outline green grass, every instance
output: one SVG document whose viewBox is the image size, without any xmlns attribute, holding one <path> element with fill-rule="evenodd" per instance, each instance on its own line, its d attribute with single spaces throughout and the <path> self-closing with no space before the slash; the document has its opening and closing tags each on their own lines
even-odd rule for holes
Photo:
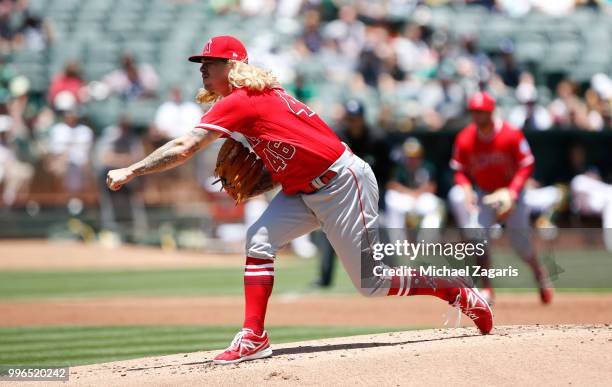
<svg viewBox="0 0 612 387">
<path fill-rule="evenodd" d="M 132 296 L 199 296 L 242 295 L 243 272 L 239 266 L 230 268 L 204 268 L 108 271 L 54 271 L 0 272 L 0 300 L 20 300 L 79 297 Z M 612 287 L 612 254 L 604 252 L 594 251 L 565 252 L 555 253 L 554 261 L 548 257 L 547 262 L 551 268 L 556 267 L 561 271 L 554 283 L 558 290 L 609 292 Z M 309 285 L 317 275 L 317 260 L 295 260 L 285 262 L 276 268 L 275 287 L 274 294 L 301 294 L 314 292 Z M 520 269 L 520 277 L 513 279 L 500 278 L 493 281 L 496 286 L 509 291 L 525 291 L 535 285 L 530 271 L 520 259 L 512 254 L 497 254 L 494 258 L 495 266 L 502 267 L 511 265 Z M 336 293 L 357 294 L 340 264 L 338 264 L 333 288 L 325 293 Z"/>
<path fill-rule="evenodd" d="M 554 285 L 558 291 L 579 292 L 612 292 L 612 253 L 592 250 L 594 251 L 565 251 L 552 254 L 542 253 L 540 257 L 548 270 Z M 535 282 L 531 271 L 525 263 L 517 257 L 511 254 L 497 254 L 493 259 L 493 266 L 498 267 L 507 267 L 511 265 L 519 270 L 519 277 L 513 278 L 501 277 L 493 280 L 494 285 L 502 290 L 521 292 L 533 287 Z"/>
<path fill-rule="evenodd" d="M 231 268 L 200 268 L 180 269 L 104 271 L 56 271 L 0 272 L 0 299 L 34 299 L 80 297 L 121 296 L 128 295 L 139 296 L 242 295 L 243 289 L 243 271 L 241 267 Z M 316 276 L 316 260 L 298 261 L 288 266 L 276 267 L 275 294 L 305 293 L 312 291 L 310 284 Z M 354 291 L 352 285 L 343 270 L 339 268 L 336 273 L 336 286 L 330 291 L 346 293 Z"/>
<path fill-rule="evenodd" d="M 0 328 L 0 364 L 30 366 L 71 366 L 158 355 L 221 349 L 227 346 L 239 328 L 223 326 L 64 326 L 54 327 Z M 405 328 L 313 327 L 296 327 L 275 326 L 267 328 L 273 343 L 280 343 L 316 339 L 406 330 Z"/>
</svg>

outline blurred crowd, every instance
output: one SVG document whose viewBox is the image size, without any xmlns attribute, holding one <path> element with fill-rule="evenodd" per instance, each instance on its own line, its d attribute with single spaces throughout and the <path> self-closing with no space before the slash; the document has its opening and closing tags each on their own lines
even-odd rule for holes
<svg viewBox="0 0 612 387">
<path fill-rule="evenodd" d="M 485 53 L 479 46 L 479 37 L 471 33 L 456 36 L 443 28 L 434 28 L 427 23 L 429 10 L 416 8 L 414 20 L 409 23 L 397 22 L 383 11 L 392 12 L 393 8 L 377 9 L 376 5 L 362 4 L 362 8 L 352 5 L 341 6 L 331 18 L 319 7 L 306 8 L 304 12 L 304 28 L 295 45 L 293 54 L 299 59 L 285 62 L 290 67 L 280 73 L 290 73 L 295 63 L 320 62 L 325 66 L 326 77 L 345 87 L 349 93 L 376 108 L 374 121 L 385 131 L 409 131 L 414 129 L 437 130 L 450 127 L 458 127 L 465 118 L 464 108 L 467 97 L 481 89 L 486 89 L 503 102 L 500 113 L 517 127 L 526 129 L 547 130 L 553 128 L 575 128 L 598 131 L 611 128 L 612 82 L 608 73 L 593 74 L 588 84 L 579 84 L 568 77 L 561 77 L 551 89 L 536 83 L 536 78 L 526 63 L 520 63 L 515 56 L 515 43 L 509 39 L 500 39 L 497 50 Z M 309 86 L 296 81 L 295 93 L 309 99 Z M 493 9 L 504 8 L 503 3 L 521 3 L 517 2 L 487 2 Z M 331 86 L 323 92 L 334 92 Z M 313 97 L 316 111 L 318 99 Z M 560 2 L 547 2 L 556 6 Z"/>
<path fill-rule="evenodd" d="M 459 1 L 429 0 L 380 1 L 258 0 L 250 1 L 220 0 L 209 3 L 218 18 L 237 13 L 245 17 L 270 17 L 278 24 L 298 22 L 289 47 L 279 46 L 262 31 L 261 39 L 247 40 L 253 62 L 274 71 L 290 93 L 311 105 L 342 135 L 350 137 L 350 119 L 357 113 L 362 114 L 373 140 L 364 143 L 382 144 L 369 162 L 377 163 L 380 170 L 388 169 L 394 159 L 393 151 L 386 143 L 389 134 L 399 132 L 457 130 L 469 120 L 465 107 L 467 99 L 478 90 L 488 90 L 499 102 L 499 114 L 515 126 L 527 130 L 553 130 L 574 129 L 602 131 L 612 129 L 612 82 L 609 72 L 592 74 L 587 82 L 578 82 L 568 75 L 559 77 L 553 84 L 543 84 L 528 64 L 516 59 L 513 39 L 500 39 L 494 51 L 480 49 L 478 34 L 456 34 L 430 23 L 432 9 L 439 6 L 478 7 L 492 13 L 515 17 L 535 12 L 561 17 L 579 9 L 588 8 L 601 13 L 610 12 L 610 1 L 581 0 Z M 85 202 L 100 203 L 105 209 L 104 228 L 115 229 L 112 200 L 128 200 L 140 225 L 144 224 L 143 203 L 138 198 L 142 187 L 133 186 L 123 199 L 109 198 L 103 189 L 102 178 L 108 169 L 131 163 L 156 146 L 189 130 L 203 112 L 186 94 L 184 85 L 166 83 L 155 64 L 147 63 L 126 51 L 116 58 L 117 67 L 96 79 L 86 77 L 80 60 L 69 60 L 52 78 L 43 92 L 37 91 L 10 58 L 17 53 L 43 51 L 54 46 L 53 21 L 31 12 L 26 0 L 0 0 L 0 206 L 8 208 L 31 191 L 53 203 L 76 197 Z M 157 104 L 154 113 L 145 124 L 135 123 L 128 108 L 110 126 L 98 127 L 88 114 L 88 105 L 118 99 L 123 106 L 135 100 Z M 198 161 L 193 175 L 178 172 L 165 177 L 192 179 L 204 186 L 211 165 Z M 180 57 L 171 60 L 185 61 Z"/>
<path fill-rule="evenodd" d="M 15 50 L 20 50 L 24 49 L 36 51 L 41 51 L 48 47 L 53 41 L 53 34 L 51 24 L 45 18 L 40 15 L 33 14 L 28 7 L 28 1 L 20 0 L 4 0 L 0 2 L 0 53 L 5 54 L 9 53 Z"/>
</svg>

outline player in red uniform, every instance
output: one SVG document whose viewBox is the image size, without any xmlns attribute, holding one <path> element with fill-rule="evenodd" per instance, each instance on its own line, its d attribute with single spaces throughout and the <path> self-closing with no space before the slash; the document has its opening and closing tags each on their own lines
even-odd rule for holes
<svg viewBox="0 0 612 387">
<path fill-rule="evenodd" d="M 357 289 L 364 295 L 397 296 L 432 295 L 447 301 L 472 319 L 483 334 L 489 333 L 493 326 L 491 309 L 476 289 L 468 288 L 461 279 L 446 279 L 420 276 L 406 277 L 380 277 L 371 287 L 363 286 L 361 268 L 362 242 L 366 240 L 365 257 L 377 241 L 378 191 L 375 177 L 369 165 L 351 152 L 312 110 L 286 93 L 270 73 L 248 64 L 247 50 L 237 39 L 227 36 L 217 36 L 208 41 L 201 55 L 192 56 L 190 60 L 199 63 L 204 85 L 197 98 L 200 103 L 215 103 L 190 133 L 169 142 L 141 161 L 126 168 L 110 171 L 106 183 L 114 191 L 137 176 L 168 169 L 178 165 L 220 137 L 243 135 L 282 188 L 258 220 L 248 229 L 246 239 L 246 261 L 244 278 L 245 314 L 243 328 L 235 337 L 229 348 L 214 359 L 215 363 L 226 364 L 267 357 L 272 354 L 264 324 L 268 299 L 272 291 L 274 276 L 274 265 L 277 251 L 293 239 L 321 227 Z"/>
<path fill-rule="evenodd" d="M 527 141 L 521 131 L 500 120 L 494 118 L 495 100 L 485 92 L 478 92 L 470 99 L 468 107 L 471 112 L 473 121 L 457 135 L 454 146 L 454 152 L 450 163 L 455 172 L 455 186 L 450 193 L 451 204 L 460 227 L 468 229 L 472 232 L 480 230 L 487 230 L 498 222 L 504 222 L 508 231 L 512 247 L 531 268 L 539 285 L 542 303 L 549 303 L 552 298 L 552 290 L 546 270 L 539 261 L 529 233 L 529 213 L 523 201 L 522 191 L 525 183 L 532 173 L 535 161 Z M 493 296 L 489 278 L 484 277 L 482 294 L 491 301 Z M 490 268 L 488 252 L 480 262 L 483 267 Z"/>
</svg>

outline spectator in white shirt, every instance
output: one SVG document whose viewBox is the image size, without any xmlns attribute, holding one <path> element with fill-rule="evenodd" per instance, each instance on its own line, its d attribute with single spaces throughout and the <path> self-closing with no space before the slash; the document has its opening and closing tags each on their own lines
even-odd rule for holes
<svg viewBox="0 0 612 387">
<path fill-rule="evenodd" d="M 169 99 L 158 107 L 155 115 L 153 133 L 153 137 L 161 137 L 164 141 L 170 139 L 176 138 L 190 131 L 198 121 L 203 113 L 199 105 L 191 101 L 185 101 L 182 96 L 181 90 L 177 87 L 173 87 L 170 91 Z"/>
<path fill-rule="evenodd" d="M 58 123 L 51 127 L 48 151 L 51 157 L 49 164 L 49 170 L 54 174 L 62 179 L 64 188 L 70 192 L 79 192 L 84 190 L 87 180 L 90 175 L 90 153 L 94 138 L 93 130 L 84 124 L 79 123 L 79 116 L 75 107 L 63 112 L 63 121 Z"/>
<path fill-rule="evenodd" d="M 537 103 L 538 98 L 537 91 L 533 83 L 525 82 L 521 81 L 516 90 L 516 97 L 521 104 L 513 108 L 509 113 L 508 120 L 513 126 L 526 130 L 547 130 L 551 128 L 553 123 L 552 117 L 546 108 Z"/>
<path fill-rule="evenodd" d="M 365 24 L 358 19 L 357 11 L 353 5 L 343 5 L 339 11 L 339 18 L 331 22 L 325 27 L 324 34 L 326 38 L 337 41 L 340 49 L 343 54 L 351 58 L 356 58 L 362 50 L 365 43 Z"/>
</svg>

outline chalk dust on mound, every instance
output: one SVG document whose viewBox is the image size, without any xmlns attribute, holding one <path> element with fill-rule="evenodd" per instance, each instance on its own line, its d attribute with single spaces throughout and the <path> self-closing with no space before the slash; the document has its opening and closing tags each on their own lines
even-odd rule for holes
<svg viewBox="0 0 612 387">
<path fill-rule="evenodd" d="M 228 366 L 216 366 L 210 361 L 217 352 L 202 352 L 155 357 L 77 367 L 71 370 L 70 385 L 166 385 L 170 386 L 215 385 L 257 385 L 263 383 L 275 385 L 439 385 L 494 385 L 507 386 L 528 385 L 609 385 L 609 377 L 612 373 L 612 328 L 608 325 L 593 325 L 571 326 L 507 326 L 495 328 L 492 335 L 482 336 L 473 328 L 441 329 L 392 333 L 329 339 L 277 345 L 273 346 L 276 355 L 272 358 Z"/>
</svg>

